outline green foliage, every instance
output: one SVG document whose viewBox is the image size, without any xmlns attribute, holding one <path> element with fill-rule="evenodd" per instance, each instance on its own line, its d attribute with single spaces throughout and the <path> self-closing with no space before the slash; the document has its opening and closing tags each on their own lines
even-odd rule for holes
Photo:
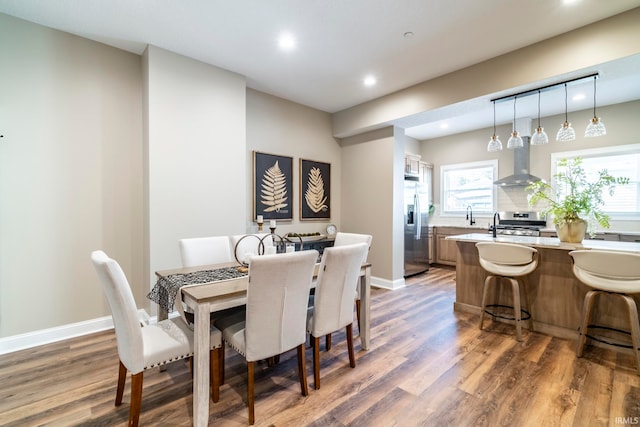
<svg viewBox="0 0 640 427">
<path fill-rule="evenodd" d="M 603 228 L 609 228 L 609 216 L 602 212 L 601 208 L 604 204 L 602 198 L 603 190 L 607 190 L 609 194 L 613 195 L 616 183 L 621 185 L 629 183 L 629 178 L 611 176 L 605 168 L 598 172 L 598 178 L 593 182 L 588 182 L 581 158 L 577 157 L 571 160 L 565 159 L 560 160 L 558 165 L 564 171 L 554 175 L 556 186 L 556 193 L 552 197 L 553 189 L 551 185 L 543 181 L 539 181 L 530 185 L 525 189 L 531 192 L 529 196 L 529 205 L 533 206 L 542 201 L 546 206 L 541 212 L 546 215 L 552 214 L 556 226 L 579 219 L 587 220 L 589 233 L 592 238 L 595 233 L 595 227 L 597 223 Z M 566 194 L 562 194 L 561 189 L 566 190 Z"/>
</svg>

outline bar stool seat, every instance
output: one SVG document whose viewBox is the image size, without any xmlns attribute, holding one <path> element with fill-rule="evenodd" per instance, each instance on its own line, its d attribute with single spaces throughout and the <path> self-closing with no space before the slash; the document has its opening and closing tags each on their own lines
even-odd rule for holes
<svg viewBox="0 0 640 427">
<path fill-rule="evenodd" d="M 640 326 L 637 305 L 631 294 L 640 293 L 640 254 L 600 250 L 578 250 L 568 253 L 572 258 L 574 275 L 581 282 L 592 289 L 588 291 L 584 299 L 581 323 L 578 333 L 578 342 L 576 351 L 577 357 L 582 357 L 587 337 L 613 345 L 616 345 L 633 349 L 637 365 L 637 371 L 640 376 Z M 590 324 L 596 296 L 606 293 L 620 297 L 627 304 L 631 332 Z M 619 344 L 605 341 L 596 337 L 587 335 L 589 328 L 611 329 L 631 336 L 631 345 Z"/>
<path fill-rule="evenodd" d="M 510 320 L 514 320 L 516 329 L 517 340 L 522 342 L 521 321 L 529 319 L 529 329 L 533 332 L 533 325 L 531 313 L 521 307 L 520 296 L 520 284 L 524 285 L 524 294 L 526 306 L 530 310 L 527 292 L 526 276 L 537 268 L 538 253 L 536 249 L 529 247 L 515 244 L 492 242 L 480 242 L 475 244 L 478 250 L 480 264 L 488 274 L 484 283 L 483 290 L 480 325 L 482 331 L 485 314 Z M 503 280 L 510 282 L 512 288 L 513 306 L 509 306 L 497 304 L 487 304 L 488 296 L 491 282 L 499 283 Z M 513 309 L 513 318 L 500 315 L 487 309 L 498 307 Z M 525 318 L 521 317 L 524 312 Z"/>
</svg>

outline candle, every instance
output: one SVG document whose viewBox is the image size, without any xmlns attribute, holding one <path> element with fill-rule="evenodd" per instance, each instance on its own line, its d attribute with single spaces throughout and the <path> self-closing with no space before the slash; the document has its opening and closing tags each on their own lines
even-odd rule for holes
<svg viewBox="0 0 640 427">
<path fill-rule="evenodd" d="M 263 215 L 258 215 L 257 218 L 257 222 L 258 224 L 262 224 L 264 220 L 263 219 Z"/>
<path fill-rule="evenodd" d="M 276 228 L 276 220 L 270 220 L 270 228 Z"/>
</svg>

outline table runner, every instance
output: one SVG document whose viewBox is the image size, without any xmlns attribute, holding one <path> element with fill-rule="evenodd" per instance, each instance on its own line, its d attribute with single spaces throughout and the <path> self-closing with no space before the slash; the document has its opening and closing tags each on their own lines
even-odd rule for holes
<svg viewBox="0 0 640 427">
<path fill-rule="evenodd" d="M 156 302 L 160 307 L 168 312 L 172 312 L 175 299 L 180 288 L 186 285 L 190 285 L 202 283 L 207 283 L 237 278 L 245 276 L 249 273 L 238 271 L 238 267 L 226 267 L 218 269 L 197 271 L 192 273 L 182 274 L 176 274 L 159 278 L 154 287 L 147 296 L 150 300 Z"/>
</svg>

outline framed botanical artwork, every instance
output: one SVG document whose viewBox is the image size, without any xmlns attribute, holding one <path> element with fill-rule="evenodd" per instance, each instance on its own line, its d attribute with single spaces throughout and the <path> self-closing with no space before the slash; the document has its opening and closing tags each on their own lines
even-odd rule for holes
<svg viewBox="0 0 640 427">
<path fill-rule="evenodd" d="M 293 181 L 293 158 L 291 157 L 253 151 L 253 158 L 254 174 L 253 178 L 254 198 L 254 219 L 259 215 L 263 216 L 264 220 L 292 220 Z"/>
<path fill-rule="evenodd" d="M 300 220 L 325 220 L 331 218 L 331 176 L 330 172 L 331 164 L 327 163 L 304 159 L 300 159 Z"/>
</svg>

